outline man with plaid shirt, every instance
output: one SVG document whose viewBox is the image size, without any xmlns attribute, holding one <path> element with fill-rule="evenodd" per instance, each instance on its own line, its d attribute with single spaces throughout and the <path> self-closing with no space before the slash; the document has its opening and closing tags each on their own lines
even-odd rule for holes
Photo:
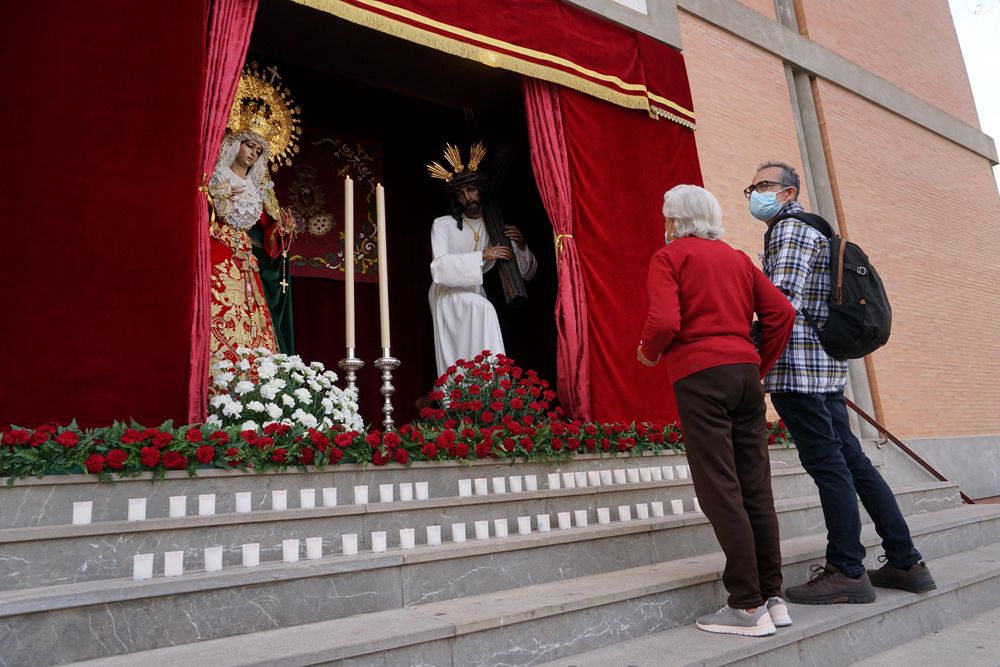
<svg viewBox="0 0 1000 667">
<path fill-rule="evenodd" d="M 773 405 L 795 441 L 801 463 L 817 485 L 828 532 L 826 565 L 815 565 L 809 582 L 786 589 L 787 600 L 804 604 L 869 603 L 877 598 L 872 585 L 921 593 L 937 587 L 914 544 L 893 493 L 863 451 L 850 428 L 844 394 L 847 381 L 847 363 L 827 355 L 812 324 L 822 329 L 829 314 L 830 280 L 830 239 L 794 215 L 805 211 L 797 200 L 801 182 L 794 168 L 782 162 L 767 162 L 759 168 L 750 186 L 745 189 L 751 215 L 767 224 L 762 270 L 798 311 L 788 346 L 764 380 L 764 389 L 770 393 Z M 883 541 L 885 566 L 866 572 L 863 563 L 866 551 L 860 540 L 861 522 L 858 506 L 859 496 Z"/>
</svg>

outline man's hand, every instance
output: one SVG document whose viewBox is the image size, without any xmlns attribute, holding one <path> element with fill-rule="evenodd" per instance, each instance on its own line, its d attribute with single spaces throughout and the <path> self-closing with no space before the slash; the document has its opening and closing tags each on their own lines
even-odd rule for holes
<svg viewBox="0 0 1000 667">
<path fill-rule="evenodd" d="M 506 225 L 504 231 L 505 236 L 513 242 L 517 244 L 518 248 L 523 251 L 526 247 L 526 244 L 522 233 L 516 226 Z"/>
<path fill-rule="evenodd" d="M 483 260 L 510 260 L 513 256 L 511 249 L 503 245 L 494 245 L 483 250 Z"/>
<path fill-rule="evenodd" d="M 648 359 L 644 354 L 642 350 L 642 345 L 640 344 L 637 348 L 637 360 L 642 364 L 648 367 L 652 367 L 657 365 L 660 359 L 661 355 L 657 355 L 657 359 L 653 360 Z"/>
</svg>

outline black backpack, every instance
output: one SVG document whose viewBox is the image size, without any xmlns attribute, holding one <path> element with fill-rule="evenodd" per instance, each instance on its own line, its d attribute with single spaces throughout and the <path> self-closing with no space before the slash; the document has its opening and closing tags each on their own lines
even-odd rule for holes
<svg viewBox="0 0 1000 667">
<path fill-rule="evenodd" d="M 890 336 L 892 315 L 888 297 L 882 281 L 863 250 L 856 244 L 843 240 L 821 216 L 803 212 L 784 214 L 777 221 L 789 218 L 800 220 L 830 239 L 830 272 L 831 292 L 829 300 L 829 316 L 823 328 L 819 328 L 809 313 L 803 310 L 804 316 L 817 333 L 825 350 L 831 357 L 841 360 L 862 358 L 885 344 Z"/>
</svg>

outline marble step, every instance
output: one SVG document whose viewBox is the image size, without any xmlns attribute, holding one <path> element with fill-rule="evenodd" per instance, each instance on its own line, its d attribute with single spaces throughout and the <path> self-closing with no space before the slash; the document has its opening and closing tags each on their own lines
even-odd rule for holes
<svg viewBox="0 0 1000 667">
<path fill-rule="evenodd" d="M 131 576 L 132 556 L 137 553 L 157 553 L 182 549 L 187 563 L 201 565 L 203 547 L 223 545 L 226 565 L 241 564 L 241 544 L 260 542 L 262 561 L 281 559 L 281 540 L 319 536 L 325 539 L 325 552 L 340 551 L 340 535 L 356 532 L 361 547 L 366 547 L 371 531 L 386 531 L 389 546 L 398 546 L 398 529 L 411 526 L 418 531 L 417 543 L 425 542 L 424 526 L 441 524 L 443 539 L 450 540 L 452 523 L 464 522 L 470 538 L 474 535 L 474 521 L 507 518 L 510 532 L 517 532 L 517 516 L 549 513 L 554 528 L 558 512 L 589 508 L 589 523 L 597 523 L 596 507 L 609 507 L 617 520 L 617 506 L 634 504 L 660 501 L 670 513 L 670 500 L 681 499 L 687 512 L 693 510 L 694 487 L 690 479 L 669 481 L 466 497 L 451 496 L 418 501 L 278 511 L 260 510 L 247 514 L 225 513 L 207 517 L 162 518 L 139 521 L 108 521 L 84 525 L 66 525 L 0 529 L 0 590 L 5 590 Z M 777 471 L 772 478 L 776 498 L 804 497 L 814 493 L 814 483 L 800 467 Z M 952 502 L 947 495 L 940 502 Z"/>
<path fill-rule="evenodd" d="M 574 579 L 280 629 L 183 644 L 116 657 L 104 657 L 80 664 L 113 666 L 156 663 L 165 667 L 211 663 L 214 667 L 431 664 L 436 665 L 526 665 L 552 661 L 558 665 L 636 665 L 727 664 L 731 660 L 747 660 L 747 664 L 801 664 L 798 651 L 803 642 L 813 642 L 809 664 L 847 664 L 832 658 L 856 654 L 860 643 L 838 629 L 853 623 L 891 643 L 923 631 L 926 619 L 946 620 L 965 599 L 974 598 L 966 614 L 993 604 L 1000 589 L 1000 506 L 962 506 L 910 518 L 911 529 L 932 567 L 940 589 L 922 596 L 882 591 L 876 604 L 809 608 L 793 606 L 795 625 L 768 639 L 709 636 L 688 625 L 699 615 L 717 607 L 725 597 L 720 580 L 723 559 L 719 553 Z M 823 558 L 826 539 L 819 535 L 785 540 L 782 544 L 787 584 L 794 584 L 807 578 L 809 565 Z M 634 646 L 638 660 L 631 654 L 612 653 L 594 662 L 578 662 L 603 647 Z M 872 564 L 880 551 L 878 538 L 870 525 L 862 531 Z M 659 645 L 655 651 L 641 652 L 643 642 L 672 632 L 680 639 Z M 754 652 L 769 647 L 782 659 L 754 661 Z M 64 652 L 49 661 L 66 661 L 72 657 Z M 882 621 L 892 621 L 890 631 L 877 629 Z M 20 648 L 9 641 L 8 651 Z"/>
<path fill-rule="evenodd" d="M 256 568 L 229 568 L 217 573 L 194 573 L 175 578 L 160 578 L 139 582 L 117 579 L 0 592 L 0 654 L 31 638 L 39 642 L 50 636 L 72 637 L 59 647 L 62 662 L 309 623 L 407 607 L 423 608 L 468 597 L 507 595 L 524 587 L 547 586 L 576 579 L 588 582 L 669 561 L 684 571 L 690 563 L 701 563 L 719 547 L 704 516 L 680 516 L 458 544 L 294 563 L 269 563 Z M 945 552 L 980 539 L 979 516 L 953 513 L 960 507 L 914 515 L 917 528 L 927 521 L 949 533 L 943 541 L 928 534 L 929 546 Z M 779 501 L 784 534 L 791 537 L 790 521 L 813 527 L 808 559 L 820 558 L 825 529 L 816 498 Z M 695 600 L 714 596 L 719 562 L 696 582 L 709 588 L 687 591 L 685 582 L 659 591 L 681 588 Z M 921 489 L 899 490 L 901 506 L 913 510 L 916 502 L 937 490 L 950 495 L 954 487 L 938 484 Z M 803 576 L 808 562 L 801 562 Z"/>
<path fill-rule="evenodd" d="M 352 501 L 352 490 L 355 485 L 369 485 L 370 498 L 378 500 L 378 484 L 425 481 L 429 483 L 431 499 L 458 495 L 458 480 L 467 478 L 535 474 L 540 488 L 545 487 L 546 475 L 551 472 L 578 471 L 665 465 L 687 464 L 683 453 L 639 456 L 580 455 L 568 462 L 556 464 L 516 461 L 416 462 L 406 467 L 393 464 L 385 467 L 364 466 L 349 464 L 327 468 L 322 472 L 312 468 L 305 472 L 295 469 L 279 473 L 248 473 L 211 468 L 199 470 L 195 478 L 182 471 L 166 472 L 163 480 L 155 481 L 149 473 L 105 484 L 88 475 L 59 475 L 17 480 L 9 486 L 6 478 L 0 478 L 0 528 L 71 524 L 74 501 L 93 501 L 93 522 L 126 520 L 129 498 L 147 497 L 147 517 L 152 518 L 168 517 L 169 496 L 187 495 L 189 512 L 196 512 L 198 494 L 216 493 L 217 512 L 235 512 L 235 492 L 252 491 L 254 509 L 270 508 L 270 490 L 287 489 L 289 507 L 298 507 L 299 489 L 316 488 L 317 504 L 321 503 L 320 488 L 336 487 L 341 505 Z M 795 448 L 771 447 L 772 469 L 777 470 L 800 466 Z M 879 461 L 880 453 L 873 446 L 867 450 L 874 461 Z"/>
</svg>

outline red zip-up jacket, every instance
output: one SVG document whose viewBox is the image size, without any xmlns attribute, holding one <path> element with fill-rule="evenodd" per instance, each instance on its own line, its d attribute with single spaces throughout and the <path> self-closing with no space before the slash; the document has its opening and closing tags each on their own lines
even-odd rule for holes
<svg viewBox="0 0 1000 667">
<path fill-rule="evenodd" d="M 663 353 L 671 383 L 708 368 L 729 364 L 750 363 L 758 365 L 762 378 L 784 350 L 791 334 L 795 311 L 786 298 L 752 262 L 748 256 L 720 240 L 709 240 L 696 237 L 682 237 L 661 248 L 651 258 L 647 281 L 649 308 L 642 339 L 642 353 L 653 361 Z M 749 333 L 755 312 L 761 326 L 759 355 Z"/>
</svg>

